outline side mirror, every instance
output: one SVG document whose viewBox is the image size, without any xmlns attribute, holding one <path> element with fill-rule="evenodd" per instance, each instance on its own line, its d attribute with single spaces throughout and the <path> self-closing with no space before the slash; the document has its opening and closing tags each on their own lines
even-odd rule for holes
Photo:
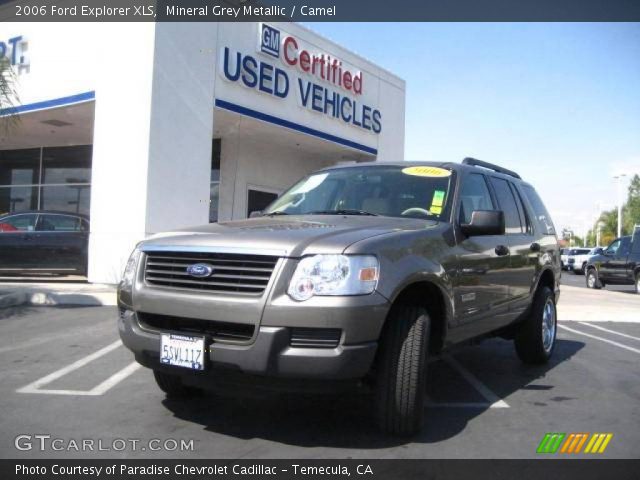
<svg viewBox="0 0 640 480">
<path fill-rule="evenodd" d="M 260 210 L 258 211 L 254 211 L 250 212 L 249 218 L 254 218 L 261 217 L 262 215 L 262 211 Z"/>
<path fill-rule="evenodd" d="M 460 225 L 462 233 L 468 237 L 474 236 L 493 235 L 505 235 L 505 226 L 504 211 L 487 210 L 473 210 L 470 223 Z"/>
</svg>

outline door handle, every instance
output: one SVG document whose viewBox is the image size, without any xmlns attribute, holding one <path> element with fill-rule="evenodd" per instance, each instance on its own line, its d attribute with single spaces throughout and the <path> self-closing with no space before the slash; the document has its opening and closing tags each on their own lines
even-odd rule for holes
<svg viewBox="0 0 640 480">
<path fill-rule="evenodd" d="M 503 245 L 499 245 L 495 247 L 495 251 L 496 255 L 500 256 L 504 256 L 509 254 L 509 248 Z"/>
<path fill-rule="evenodd" d="M 541 249 L 541 247 L 539 243 L 535 242 L 530 245 L 530 250 L 533 252 L 539 252 Z"/>
</svg>

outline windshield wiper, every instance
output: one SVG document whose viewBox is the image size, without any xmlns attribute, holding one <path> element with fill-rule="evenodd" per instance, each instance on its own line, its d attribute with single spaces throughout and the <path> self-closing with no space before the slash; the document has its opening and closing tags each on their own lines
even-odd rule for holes
<svg viewBox="0 0 640 480">
<path fill-rule="evenodd" d="M 355 215 L 374 216 L 378 216 L 378 214 L 373 213 L 362 210 L 352 209 L 338 209 L 336 210 L 323 210 L 308 212 L 307 215 Z"/>
<path fill-rule="evenodd" d="M 290 215 L 286 212 L 282 211 L 276 211 L 263 215 L 266 216 L 271 216 L 286 215 Z"/>
</svg>

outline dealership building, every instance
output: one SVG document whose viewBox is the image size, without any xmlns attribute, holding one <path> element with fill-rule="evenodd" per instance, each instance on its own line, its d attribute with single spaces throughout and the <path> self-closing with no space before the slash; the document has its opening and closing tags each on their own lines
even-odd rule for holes
<svg viewBox="0 0 640 480">
<path fill-rule="evenodd" d="M 62 210 L 90 216 L 88 276 L 90 282 L 115 283 L 134 244 L 152 234 L 210 222 L 244 218 L 269 204 L 277 195 L 307 173 L 336 163 L 404 159 L 405 82 L 395 75 L 301 25 L 290 23 L 4 23 L 0 31 L 0 54 L 13 64 L 19 101 L 0 131 L 0 214 L 30 210 Z"/>
</svg>

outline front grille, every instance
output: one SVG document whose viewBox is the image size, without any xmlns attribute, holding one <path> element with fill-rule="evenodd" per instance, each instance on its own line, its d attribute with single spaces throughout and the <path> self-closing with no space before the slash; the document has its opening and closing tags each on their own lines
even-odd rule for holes
<svg viewBox="0 0 640 480">
<path fill-rule="evenodd" d="M 210 336 L 216 339 L 247 341 L 253 337 L 255 326 L 253 325 L 187 318 L 148 313 L 142 312 L 137 312 L 138 321 L 143 328 L 189 334 L 197 334 Z"/>
<path fill-rule="evenodd" d="M 292 328 L 290 335 L 290 344 L 292 347 L 305 348 L 334 348 L 338 346 L 340 341 L 342 331 L 338 329 L 312 328 Z"/>
<path fill-rule="evenodd" d="M 232 293 L 248 295 L 262 295 L 270 279 L 279 257 L 274 256 L 197 252 L 146 252 L 145 273 L 146 284 L 158 286 L 211 292 Z M 187 267 L 197 263 L 204 263 L 209 265 L 213 268 L 213 272 L 210 276 L 203 278 L 196 278 L 187 273 Z"/>
</svg>

